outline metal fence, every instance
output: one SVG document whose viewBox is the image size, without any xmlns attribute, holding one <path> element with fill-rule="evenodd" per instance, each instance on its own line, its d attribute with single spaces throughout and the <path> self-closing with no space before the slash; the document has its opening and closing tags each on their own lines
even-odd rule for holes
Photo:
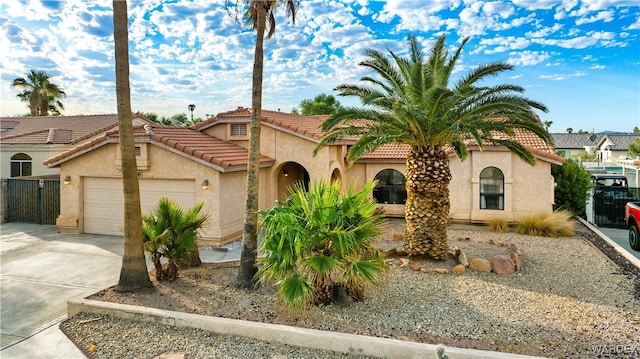
<svg viewBox="0 0 640 359">
<path fill-rule="evenodd" d="M 640 200 L 640 188 L 632 188 L 608 186 L 598 187 L 593 189 L 591 203 L 593 211 L 593 223 L 601 227 L 608 227 L 625 228 L 624 216 L 625 212 L 625 206 L 627 202 Z"/>
<path fill-rule="evenodd" d="M 59 215 L 60 211 L 60 182 L 59 178 L 11 178 L 7 180 L 6 198 L 7 202 L 7 220 L 10 222 L 16 222 L 46 224 L 56 224 L 56 219 Z"/>
</svg>

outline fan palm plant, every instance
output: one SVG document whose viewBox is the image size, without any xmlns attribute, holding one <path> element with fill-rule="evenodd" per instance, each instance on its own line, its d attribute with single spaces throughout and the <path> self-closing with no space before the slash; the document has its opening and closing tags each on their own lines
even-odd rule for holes
<svg viewBox="0 0 640 359">
<path fill-rule="evenodd" d="M 200 202 L 192 208 L 185 210 L 168 198 L 163 197 L 159 201 L 158 205 L 152 213 L 143 217 L 143 224 L 142 228 L 146 251 L 150 253 L 156 272 L 156 279 L 160 281 L 165 279 L 172 280 L 176 279 L 178 274 L 178 265 L 182 262 L 188 262 L 190 258 L 184 258 L 193 255 L 194 250 L 197 250 L 197 239 L 198 231 L 207 220 L 207 215 L 200 213 L 205 202 Z M 164 267 L 161 261 L 162 256 L 167 259 L 167 263 Z"/>
<path fill-rule="evenodd" d="M 382 215 L 376 212 L 376 204 L 369 196 L 375 185 L 369 181 L 358 193 L 351 189 L 345 194 L 341 192 L 340 183 L 328 184 L 320 181 L 307 192 L 302 184 L 291 189 L 291 196 L 286 202 L 261 213 L 262 219 L 260 252 L 265 255 L 259 259 L 260 267 L 257 278 L 262 281 L 279 283 L 278 296 L 290 309 L 299 309 L 310 303 L 320 304 L 334 301 L 334 288 L 343 287 L 348 295 L 355 300 L 363 300 L 365 284 L 374 283 L 387 266 L 380 252 L 372 246 L 373 238 L 381 232 L 383 223 Z"/>
<path fill-rule="evenodd" d="M 347 158 L 350 163 L 385 144 L 399 143 L 407 146 L 406 175 L 407 200 L 405 206 L 406 229 L 405 238 L 405 251 L 410 255 L 427 255 L 437 259 L 444 259 L 448 247 L 446 230 L 450 207 L 448 186 L 451 179 L 448 152 L 452 151 L 463 161 L 468 155 L 467 141 L 472 140 L 481 148 L 484 144 L 503 145 L 531 165 L 535 164 L 535 157 L 528 149 L 514 139 L 517 130 L 528 130 L 550 144 L 551 139 L 532 109 L 547 111 L 545 106 L 522 96 L 523 88 L 509 83 L 482 87 L 481 81 L 513 68 L 511 64 L 497 62 L 481 65 L 460 77 L 452 84 L 454 68 L 468 39 L 464 39 L 460 47 L 450 56 L 445 47 L 445 36 L 440 36 L 426 58 L 415 37 L 411 35 L 409 39 L 409 56 L 401 57 L 389 50 L 389 56 L 372 49 L 365 50 L 367 59 L 359 64 L 375 73 L 375 77 L 366 76 L 361 79 L 362 84 L 344 84 L 336 88 L 340 95 L 357 97 L 365 107 L 361 108 L 344 108 L 321 124 L 325 134 L 316 151 L 324 145 L 352 136 L 360 137 L 350 149 Z"/>
</svg>

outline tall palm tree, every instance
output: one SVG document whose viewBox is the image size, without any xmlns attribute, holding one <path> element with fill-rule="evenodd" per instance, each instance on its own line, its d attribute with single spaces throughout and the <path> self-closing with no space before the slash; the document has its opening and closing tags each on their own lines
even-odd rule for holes
<svg viewBox="0 0 640 359">
<path fill-rule="evenodd" d="M 240 267 L 237 280 L 237 286 L 245 288 L 253 288 L 255 284 L 254 278 L 257 271 L 256 260 L 258 216 L 259 183 L 260 145 L 260 124 L 262 101 L 263 57 L 263 41 L 273 36 L 276 24 L 275 13 L 278 7 L 283 6 L 287 14 L 295 24 L 295 16 L 297 9 L 297 2 L 290 0 L 242 0 L 248 8 L 244 14 L 245 22 L 256 31 L 256 37 L 252 83 L 252 111 L 250 125 L 249 156 L 247 174 L 247 187 L 245 216 Z"/>
<path fill-rule="evenodd" d="M 15 78 L 10 86 L 22 89 L 24 90 L 16 96 L 23 102 L 29 102 L 30 116 L 48 116 L 50 111 L 52 115 L 59 115 L 64 108 L 62 103 L 59 99 L 66 97 L 66 93 L 57 85 L 49 81 L 51 76 L 42 71 L 31 70 L 26 77 Z"/>
<path fill-rule="evenodd" d="M 358 97 L 365 108 L 346 108 L 325 121 L 321 127 L 326 133 L 316 151 L 322 146 L 349 136 L 360 136 L 348 153 L 349 163 L 385 144 L 398 143 L 408 146 L 406 165 L 406 182 L 407 198 L 405 206 L 406 227 L 405 250 L 410 255 L 427 255 L 437 259 L 444 258 L 448 249 L 446 229 L 450 207 L 448 186 L 451 178 L 447 152 L 451 150 L 463 161 L 468 155 L 467 141 L 473 140 L 480 148 L 485 144 L 503 145 L 532 166 L 535 162 L 535 156 L 520 143 L 513 140 L 516 132 L 520 130 L 530 131 L 548 143 L 552 141 L 532 109 L 547 111 L 545 106 L 522 96 L 523 88 L 509 84 L 482 87 L 479 82 L 513 68 L 508 63 L 498 62 L 481 65 L 462 76 L 452 86 L 452 73 L 467 39 L 463 40 L 461 45 L 451 57 L 445 47 L 445 36 L 440 36 L 426 59 L 415 38 L 412 34 L 408 39 L 410 52 L 407 57 L 400 57 L 389 50 L 389 56 L 371 49 L 366 50 L 367 59 L 359 64 L 376 73 L 376 77 L 363 76 L 361 84 L 344 84 L 336 88 L 340 95 Z"/>
<path fill-rule="evenodd" d="M 124 249 L 121 270 L 117 290 L 125 292 L 152 286 L 148 273 L 144 253 L 143 242 L 139 184 L 137 175 L 130 95 L 129 72 L 128 27 L 127 0 L 113 0 L 113 18 L 114 28 L 116 87 L 119 135 L 121 158 L 124 201 Z"/>
</svg>

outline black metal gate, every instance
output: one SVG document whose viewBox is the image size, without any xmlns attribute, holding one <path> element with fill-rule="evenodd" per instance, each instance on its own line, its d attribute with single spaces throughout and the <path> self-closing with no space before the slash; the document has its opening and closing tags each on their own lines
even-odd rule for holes
<svg viewBox="0 0 640 359">
<path fill-rule="evenodd" d="M 594 222 L 597 226 L 604 227 L 608 227 L 625 228 L 624 216 L 626 203 L 630 201 L 638 201 L 640 197 L 639 193 L 640 188 L 631 188 L 611 186 L 602 186 L 593 189 L 593 203 Z"/>
<path fill-rule="evenodd" d="M 46 224 L 56 224 L 56 219 L 59 215 L 60 211 L 60 182 L 59 178 L 23 178 L 16 179 L 12 178 L 7 180 L 7 217 L 9 222 L 16 222 Z"/>
</svg>

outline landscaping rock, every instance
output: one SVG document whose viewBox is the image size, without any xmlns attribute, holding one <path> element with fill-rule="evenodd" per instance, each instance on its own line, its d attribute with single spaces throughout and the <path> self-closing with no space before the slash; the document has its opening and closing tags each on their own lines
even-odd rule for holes
<svg viewBox="0 0 640 359">
<path fill-rule="evenodd" d="M 396 262 L 396 266 L 401 268 L 409 265 L 409 260 L 406 258 L 399 258 Z"/>
<path fill-rule="evenodd" d="M 419 264 L 414 262 L 412 263 L 410 263 L 409 266 L 412 270 L 416 271 L 420 271 L 422 268 L 423 267 Z"/>
<path fill-rule="evenodd" d="M 452 268 L 452 272 L 458 274 L 465 273 L 466 271 L 466 267 L 464 265 L 460 264 L 457 265 Z"/>
<path fill-rule="evenodd" d="M 392 240 L 395 241 L 403 241 L 404 239 L 404 235 L 400 234 L 395 234 L 392 236 Z"/>
<path fill-rule="evenodd" d="M 449 272 L 449 270 L 445 268 L 436 268 L 432 269 L 432 272 L 440 274 L 448 274 Z"/>
<path fill-rule="evenodd" d="M 509 255 L 497 255 L 492 257 L 491 257 L 489 261 L 491 265 L 492 270 L 497 274 L 507 274 L 516 272 L 516 266 L 514 262 Z"/>
<path fill-rule="evenodd" d="M 524 257 L 515 244 L 511 244 L 509 249 L 509 253 L 511 260 L 515 263 L 516 271 L 520 271 L 522 269 L 524 262 Z"/>
<path fill-rule="evenodd" d="M 459 255 L 456 258 L 459 264 L 464 266 L 465 267 L 469 267 L 469 262 L 464 252 L 460 251 Z"/>
<path fill-rule="evenodd" d="M 190 357 L 191 356 L 187 353 L 165 353 L 155 357 L 154 359 L 189 359 Z"/>
<path fill-rule="evenodd" d="M 470 259 L 469 262 L 469 268 L 477 271 L 484 272 L 491 272 L 492 269 L 491 264 L 488 260 L 481 258 L 476 258 L 478 257 Z"/>
</svg>

